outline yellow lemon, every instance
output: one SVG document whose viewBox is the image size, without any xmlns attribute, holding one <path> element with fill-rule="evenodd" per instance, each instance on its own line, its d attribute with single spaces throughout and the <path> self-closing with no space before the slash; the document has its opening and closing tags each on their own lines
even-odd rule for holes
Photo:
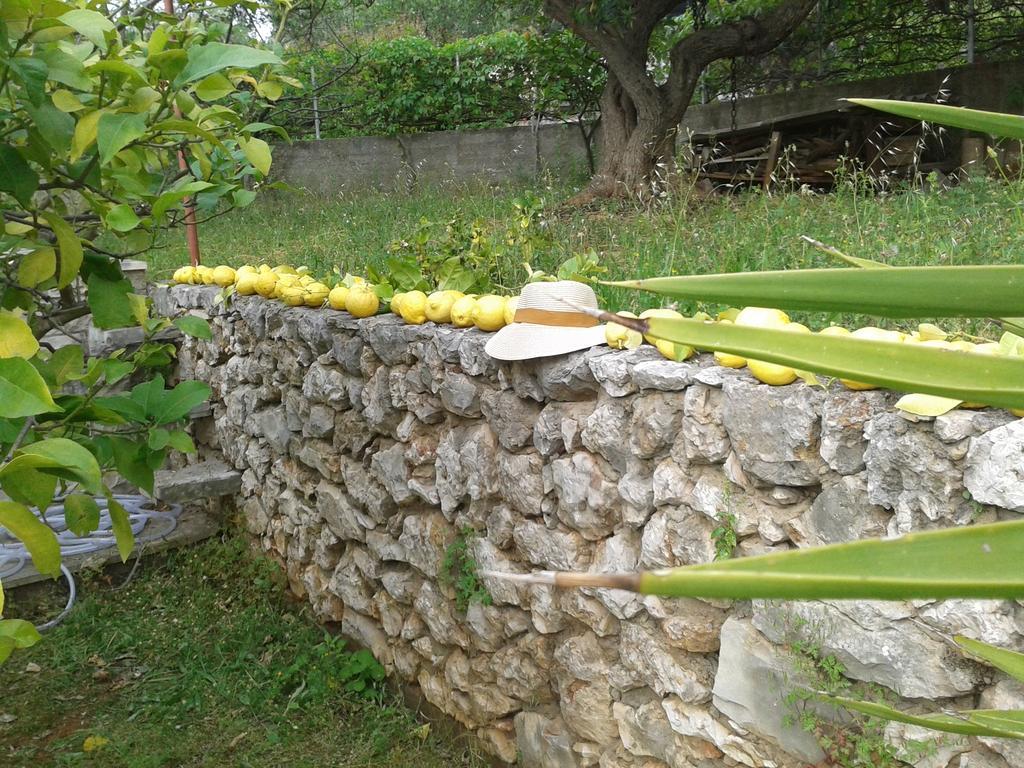
<svg viewBox="0 0 1024 768">
<path fill-rule="evenodd" d="M 799 374 L 792 367 L 756 360 L 748 359 L 747 368 L 753 376 L 763 383 L 776 386 L 786 385 L 795 381 Z M 789 322 L 775 326 L 779 330 L 797 333 L 810 333 L 810 329 L 801 324 Z"/>
<path fill-rule="evenodd" d="M 639 319 L 656 318 L 683 318 L 682 314 L 675 310 L 664 308 L 647 309 L 639 314 Z M 649 334 L 644 334 L 644 338 L 648 343 L 655 344 L 656 338 Z"/>
<path fill-rule="evenodd" d="M 264 263 L 259 265 L 257 269 L 258 274 L 263 274 L 271 272 L 272 270 L 270 266 Z"/>
<path fill-rule="evenodd" d="M 289 274 L 296 275 L 298 274 L 297 270 L 293 267 L 289 265 L 285 264 L 286 265 L 278 265 L 272 268 L 272 271 L 280 275 Z"/>
<path fill-rule="evenodd" d="M 840 326 L 830 326 L 818 331 L 818 335 L 835 336 L 847 336 L 852 335 L 850 331 L 844 327 Z"/>
<path fill-rule="evenodd" d="M 791 321 L 786 313 L 778 309 L 757 307 L 746 307 L 739 312 L 734 321 L 738 325 L 766 328 L 777 328 L 787 324 Z"/>
<path fill-rule="evenodd" d="M 279 274 L 275 289 L 274 297 L 279 299 L 285 290 L 295 287 L 302 287 L 297 276 L 290 273 Z"/>
<path fill-rule="evenodd" d="M 327 286 L 319 282 L 314 282 L 304 287 L 307 291 L 305 300 L 306 306 L 313 308 L 320 308 L 328 298 L 330 290 Z"/>
<path fill-rule="evenodd" d="M 282 288 L 277 297 L 286 305 L 294 307 L 301 306 L 305 303 L 307 292 L 305 288 L 297 284 Z"/>
<path fill-rule="evenodd" d="M 690 346 L 669 341 L 662 339 L 654 339 L 654 345 L 665 358 L 679 362 L 686 360 L 694 354 L 694 349 Z"/>
<path fill-rule="evenodd" d="M 473 322 L 480 330 L 488 332 L 497 331 L 505 325 L 505 297 L 494 295 L 483 295 L 476 301 L 472 316 Z"/>
<path fill-rule="evenodd" d="M 258 294 L 263 297 L 268 298 L 273 297 L 278 279 L 278 274 L 269 270 L 262 273 L 257 277 L 255 287 Z"/>
<path fill-rule="evenodd" d="M 305 287 L 310 285 L 317 281 L 311 276 L 307 274 L 303 274 L 298 277 L 299 284 Z"/>
<path fill-rule="evenodd" d="M 389 304 L 389 308 L 392 313 L 397 315 L 401 315 L 401 301 L 405 294 L 404 292 L 395 292 Z M 353 286 L 357 284 L 354 282 Z"/>
<path fill-rule="evenodd" d="M 519 296 L 511 297 L 506 300 L 504 318 L 506 326 L 514 322 L 514 318 L 518 308 Z"/>
<path fill-rule="evenodd" d="M 331 308 L 340 311 L 346 310 L 346 301 L 349 290 L 345 285 L 337 285 L 329 292 L 328 301 Z"/>
<path fill-rule="evenodd" d="M 258 271 L 256 267 L 247 264 L 240 267 L 236 270 L 236 277 L 240 276 L 244 274 L 248 274 L 257 275 Z"/>
<path fill-rule="evenodd" d="M 184 284 L 189 282 L 190 274 L 190 267 L 181 267 L 174 271 L 172 278 L 172 282 L 179 284 Z"/>
<path fill-rule="evenodd" d="M 462 292 L 450 290 L 432 292 L 427 298 L 425 309 L 426 317 L 429 320 L 436 323 L 449 323 L 451 320 L 451 309 L 456 300 L 463 296 Z"/>
<path fill-rule="evenodd" d="M 195 268 L 199 280 L 195 281 L 198 284 L 210 285 L 213 284 L 213 269 L 207 266 L 201 265 Z"/>
<path fill-rule="evenodd" d="M 624 326 L 613 322 L 608 322 L 605 327 L 605 338 L 608 345 L 614 349 L 634 349 L 640 346 L 643 342 L 643 338 L 640 333 Z M 633 312 L 621 311 L 616 314 L 626 317 L 635 318 L 636 316 Z"/>
<path fill-rule="evenodd" d="M 472 295 L 468 295 L 456 300 L 451 307 L 450 315 L 452 324 L 463 328 L 472 326 L 474 324 L 473 317 L 476 301 L 476 297 Z"/>
<path fill-rule="evenodd" d="M 719 351 L 715 351 L 714 356 L 716 363 L 724 367 L 733 368 L 742 368 L 747 364 L 747 360 L 741 356 Z M 719 319 L 722 324 L 733 324 L 733 321 L 728 319 Z"/>
<path fill-rule="evenodd" d="M 258 278 L 255 274 L 246 273 L 238 277 L 235 286 L 236 292 L 241 295 L 253 295 L 256 291 L 256 285 Z"/>
<path fill-rule="evenodd" d="M 400 315 L 405 322 L 411 324 L 421 324 L 426 321 L 426 316 L 425 312 L 427 303 L 427 297 L 425 293 L 418 290 L 414 290 L 404 294 L 400 303 Z"/>
<path fill-rule="evenodd" d="M 213 269 L 212 279 L 214 283 L 221 287 L 226 287 L 234 284 L 236 279 L 236 273 L 234 269 L 225 265 L 220 265 Z"/>
<path fill-rule="evenodd" d="M 378 311 L 380 302 L 372 287 L 364 283 L 352 285 L 346 299 L 346 308 L 354 317 L 361 318 L 372 316 Z"/>
</svg>

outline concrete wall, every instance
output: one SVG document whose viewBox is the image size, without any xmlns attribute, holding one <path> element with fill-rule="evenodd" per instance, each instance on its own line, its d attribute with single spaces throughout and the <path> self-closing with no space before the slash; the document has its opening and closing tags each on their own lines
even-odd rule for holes
<svg viewBox="0 0 1024 768">
<path fill-rule="evenodd" d="M 177 375 L 210 382 L 213 414 L 193 424 L 200 459 L 222 458 L 243 474 L 238 506 L 255 541 L 286 570 L 293 592 L 371 651 L 397 679 L 418 685 L 425 699 L 472 731 L 496 758 L 528 768 L 794 768 L 830 764 L 816 737 L 790 722 L 802 705 L 786 701 L 794 689 L 824 687 L 808 658 L 792 652 L 796 639 L 839 661 L 852 681 L 876 685 L 901 706 L 1024 708 L 1024 687 L 950 649 L 944 638 L 957 632 L 1014 650 L 1024 649 L 1024 603 L 994 600 L 769 602 L 646 598 L 619 590 L 560 590 L 482 578 L 492 601 L 460 607 L 443 565 L 448 547 L 468 528 L 467 549 L 481 570 L 523 572 L 539 569 L 617 571 L 711 562 L 716 557 L 714 530 L 731 513 L 739 557 L 867 538 L 1022 517 L 1024 492 L 1019 482 L 1024 422 L 1001 410 L 958 410 L 933 420 L 909 421 L 893 409 L 894 393 L 760 384 L 746 372 L 715 366 L 711 354 L 677 364 L 647 346 L 626 352 L 603 348 L 521 363 L 501 363 L 483 352 L 488 333 L 431 324 L 405 325 L 393 314 L 357 321 L 345 312 L 288 307 L 256 297 L 236 296 L 229 308 L 214 303 L 217 287 L 178 286 L 153 292 L 159 313 L 197 312 L 211 318 L 212 341 L 182 340 Z M 920 768 L 1024 768 L 1020 742 L 949 737 L 910 761 Z M 897 748 L 932 735 L 893 724 L 885 738 Z M 822 735 L 844 733 L 849 727 L 823 712 Z"/>
<path fill-rule="evenodd" d="M 586 147 L 578 126 L 550 123 L 535 130 L 529 126 L 472 131 L 439 132 L 390 137 L 360 137 L 299 142 L 274 147 L 274 178 L 321 195 L 368 189 L 406 192 L 418 186 L 454 181 L 495 183 L 532 178 L 544 170 L 557 174 L 579 173 L 588 169 Z M 896 98 L 937 92 L 947 74 L 952 103 L 981 109 L 1019 111 L 1024 105 L 1024 62 L 1014 62 L 968 67 L 841 84 L 738 100 L 737 125 L 769 124 L 773 118 L 835 107 L 838 99 L 851 96 Z M 727 130 L 731 123 L 731 107 L 728 101 L 690 107 L 680 130 L 681 140 L 690 132 L 709 133 Z"/>
</svg>

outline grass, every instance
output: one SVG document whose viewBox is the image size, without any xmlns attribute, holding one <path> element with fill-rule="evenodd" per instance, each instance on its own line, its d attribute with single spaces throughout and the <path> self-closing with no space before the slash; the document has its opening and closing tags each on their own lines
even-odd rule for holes
<svg viewBox="0 0 1024 768">
<path fill-rule="evenodd" d="M 250 553 L 240 538 L 228 538 L 174 553 L 156 566 L 147 560 L 125 590 L 114 591 L 108 580 L 97 576 L 81 584 L 80 601 L 69 619 L 31 650 L 16 653 L 0 670 L 0 712 L 17 717 L 8 724 L 0 717 L 0 764 L 7 766 L 123 766 L 130 768 L 182 766 L 267 768 L 271 766 L 316 767 L 324 766 L 414 768 L 485 765 L 464 742 L 446 740 L 426 727 L 391 693 L 374 680 L 374 670 L 318 625 L 306 608 L 288 597 L 281 571 L 267 560 Z M 351 693 L 353 680 L 369 684 L 369 693 Z M 86 738 L 99 736 L 102 746 L 86 752 Z M 15 594 L 6 616 L 14 617 L 19 608 Z M 24 671 L 31 662 L 42 668 L 36 673 Z"/>
<path fill-rule="evenodd" d="M 200 232 L 205 264 L 287 263 L 308 265 L 315 273 L 329 274 L 334 267 L 358 274 L 383 263 L 390 242 L 412 237 L 422 217 L 442 224 L 458 214 L 467 220 L 480 219 L 495 242 L 516 223 L 515 200 L 527 193 L 544 199 L 543 226 L 551 241 L 533 259 L 533 267 L 551 272 L 568 256 L 594 249 L 612 279 L 677 274 L 724 272 L 841 265 L 799 239 L 806 234 L 851 254 L 899 265 L 944 265 L 1024 261 L 1024 182 L 979 179 L 947 190 L 876 194 L 865 191 L 863 178 L 853 174 L 843 178 L 833 194 L 748 192 L 702 200 L 687 192 L 653 207 L 617 202 L 583 210 L 558 207 L 579 187 L 578 181 L 545 181 L 526 186 L 442 188 L 409 194 L 364 193 L 320 199 L 298 191 L 265 193 L 251 208 L 205 222 Z M 492 280 L 511 294 L 524 282 L 523 255 L 512 248 L 491 261 Z M 150 257 L 154 274 L 161 278 L 188 261 L 181 232 L 176 232 Z M 656 304 L 656 297 L 601 287 L 599 292 L 607 307 L 637 311 Z M 832 322 L 855 323 L 854 317 L 819 317 L 809 323 L 815 328 Z M 703 307 L 683 305 L 684 312 Z"/>
</svg>

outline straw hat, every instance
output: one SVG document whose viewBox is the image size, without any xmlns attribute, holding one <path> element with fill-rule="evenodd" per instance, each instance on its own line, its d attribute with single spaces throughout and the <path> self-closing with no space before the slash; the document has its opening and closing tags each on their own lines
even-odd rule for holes
<svg viewBox="0 0 1024 768">
<path fill-rule="evenodd" d="M 513 322 L 500 330 L 486 343 L 485 351 L 494 358 L 502 360 L 521 360 L 560 355 L 605 343 L 604 326 L 594 318 L 573 308 L 570 303 L 594 309 L 598 308 L 597 296 L 588 285 L 573 281 L 528 283 L 522 290 Z"/>
</svg>

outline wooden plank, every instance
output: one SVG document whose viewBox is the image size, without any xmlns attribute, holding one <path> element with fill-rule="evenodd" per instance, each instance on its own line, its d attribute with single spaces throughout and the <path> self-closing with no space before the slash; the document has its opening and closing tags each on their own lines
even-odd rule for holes
<svg viewBox="0 0 1024 768">
<path fill-rule="evenodd" d="M 778 158 L 781 142 L 781 132 L 776 130 L 771 133 L 769 148 L 762 184 L 763 190 L 768 191 Z"/>
<path fill-rule="evenodd" d="M 136 546 L 129 560 L 139 556 L 140 550 L 144 556 L 194 544 L 211 537 L 218 531 L 220 526 L 210 515 L 195 509 L 187 509 L 182 511 L 175 529 L 167 536 L 154 539 L 146 539 L 146 529 L 141 533 L 145 540 Z M 73 573 L 89 569 L 93 569 L 120 562 L 120 557 L 115 545 L 104 550 L 63 558 L 63 564 Z M 3 583 L 4 589 L 8 590 L 49 579 L 50 577 L 39 573 L 29 559 L 23 568 L 13 576 L 5 579 Z M 156 531 L 161 531 L 166 524 L 163 520 L 156 520 L 147 524 L 147 528 L 152 525 Z"/>
</svg>

